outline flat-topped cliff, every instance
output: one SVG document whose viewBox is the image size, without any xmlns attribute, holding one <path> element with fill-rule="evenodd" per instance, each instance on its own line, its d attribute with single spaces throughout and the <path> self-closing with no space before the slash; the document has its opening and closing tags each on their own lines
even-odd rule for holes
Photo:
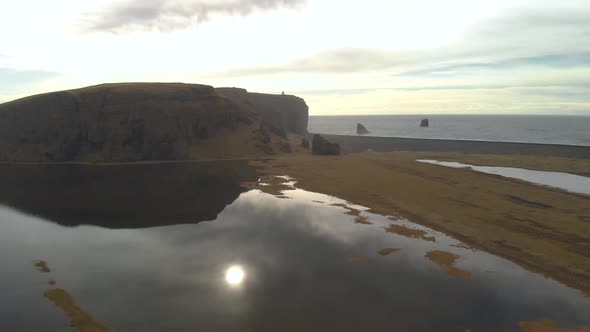
<svg viewBox="0 0 590 332">
<path fill-rule="evenodd" d="M 278 96 L 255 94 L 254 105 L 246 104 L 241 100 L 228 97 L 211 86 L 192 84 L 170 83 L 123 83 L 119 84 L 105 84 L 80 89 L 56 92 L 27 97 L 0 105 L 0 161 L 30 162 L 170 160 L 231 158 L 272 154 L 291 151 L 288 143 L 281 134 L 281 128 L 288 132 L 305 132 L 307 123 L 307 107 L 301 98 L 288 97 L 275 108 L 270 107 Z M 282 112 L 289 113 L 301 104 L 305 105 L 304 120 L 290 115 L 281 116 Z M 274 112 L 281 121 L 269 121 L 269 112 Z"/>
<path fill-rule="evenodd" d="M 276 95 L 256 93 L 251 93 L 244 89 L 236 88 L 216 88 L 219 94 L 232 100 L 245 109 L 258 113 L 262 116 L 264 120 L 276 127 L 281 128 L 287 131 L 303 135 L 307 134 L 308 118 L 308 107 L 303 99 L 292 95 Z"/>
</svg>

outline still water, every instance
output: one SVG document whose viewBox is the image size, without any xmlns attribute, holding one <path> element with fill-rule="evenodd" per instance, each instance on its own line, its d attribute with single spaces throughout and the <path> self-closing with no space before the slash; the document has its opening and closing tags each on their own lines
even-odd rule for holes
<svg viewBox="0 0 590 332">
<path fill-rule="evenodd" d="M 289 187 L 280 197 L 240 186 L 241 181 L 256 181 L 256 175 L 244 164 L 234 163 L 230 165 L 185 163 L 136 166 L 91 167 L 87 166 L 15 167 L 2 165 L 0 179 L 8 184 L 0 193 L 0 283 L 0 330 L 4 332 L 35 331 L 74 331 L 67 316 L 42 294 L 49 289 L 64 289 L 96 320 L 117 331 L 519 331 L 518 322 L 551 319 L 566 327 L 590 325 L 590 300 L 578 291 L 527 271 L 504 259 L 463 246 L 457 240 L 405 220 L 375 214 L 337 198 Z M 443 251 L 457 260 L 450 266 L 428 259 Z M 78 174 L 77 180 L 42 189 L 61 175 Z M 44 259 L 51 271 L 41 273 L 32 263 Z M 289 185 L 296 185 L 295 180 L 284 178 Z"/>
<path fill-rule="evenodd" d="M 499 175 L 505 177 L 517 179 L 536 184 L 562 189 L 570 192 L 590 195 L 590 177 L 581 176 L 573 174 L 557 172 L 530 170 L 521 168 L 488 166 L 478 166 L 456 162 L 452 162 L 432 160 L 416 160 L 419 162 L 455 168 L 470 168 L 475 171 L 490 174 Z"/>
</svg>

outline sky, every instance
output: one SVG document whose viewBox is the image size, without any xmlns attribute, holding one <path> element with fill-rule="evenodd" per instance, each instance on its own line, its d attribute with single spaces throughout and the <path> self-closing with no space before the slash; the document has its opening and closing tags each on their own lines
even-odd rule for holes
<svg viewBox="0 0 590 332">
<path fill-rule="evenodd" d="M 569 114 L 590 115 L 590 0 L 256 0 L 36 0 L 0 0 L 0 103 L 34 94 L 113 82 L 180 82 L 245 88 L 255 92 L 295 94 L 305 99 L 312 115 L 401 114 Z"/>
</svg>

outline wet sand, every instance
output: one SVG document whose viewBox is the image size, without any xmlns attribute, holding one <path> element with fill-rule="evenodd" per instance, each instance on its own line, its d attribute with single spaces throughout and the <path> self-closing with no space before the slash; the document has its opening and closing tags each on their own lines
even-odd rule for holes
<svg viewBox="0 0 590 332">
<path fill-rule="evenodd" d="M 590 295 L 590 205 L 590 197 L 545 187 L 537 186 L 521 181 L 473 171 L 469 169 L 456 169 L 421 163 L 414 161 L 435 154 L 441 161 L 451 158 L 468 163 L 473 163 L 468 154 L 433 152 L 426 153 L 406 152 L 384 153 L 368 152 L 329 157 L 298 154 L 265 161 L 251 162 L 263 175 L 289 175 L 297 179 L 297 188 L 328 194 L 371 208 L 371 212 L 402 217 L 450 235 L 472 248 L 483 250 L 510 260 L 531 271 L 537 272 Z M 550 157 L 503 155 L 486 155 L 485 160 L 488 166 L 514 166 L 510 160 L 519 166 L 534 169 L 549 167 L 556 171 L 563 171 L 575 164 L 580 173 L 590 172 L 590 161 Z M 482 156 L 474 156 L 474 160 L 483 160 Z"/>
</svg>

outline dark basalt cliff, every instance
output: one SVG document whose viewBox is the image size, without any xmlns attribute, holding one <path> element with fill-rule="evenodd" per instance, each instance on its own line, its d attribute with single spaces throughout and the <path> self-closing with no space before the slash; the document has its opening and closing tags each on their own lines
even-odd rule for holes
<svg viewBox="0 0 590 332">
<path fill-rule="evenodd" d="M 275 95 L 255 93 L 251 93 L 244 89 L 236 88 L 216 88 L 219 94 L 232 100 L 245 109 L 260 114 L 263 119 L 275 127 L 282 128 L 288 132 L 300 134 L 307 134 L 308 116 L 308 106 L 302 98 L 290 95 Z"/>
<path fill-rule="evenodd" d="M 305 119 L 294 117 L 288 103 L 279 104 L 284 108 L 276 108 L 274 117 L 268 117 L 270 107 L 279 96 L 255 95 L 253 105 L 224 96 L 212 87 L 204 85 L 172 83 L 125 83 L 121 84 L 106 84 L 74 90 L 57 92 L 28 97 L 0 105 L 0 161 L 34 162 L 89 161 L 94 162 L 111 161 L 168 160 L 228 158 L 277 153 L 287 150 L 285 139 L 276 134 L 281 130 L 305 132 L 307 123 L 307 106 L 305 106 Z M 296 105 L 305 104 L 300 98 L 286 97 L 298 101 Z M 275 117 L 281 121 L 264 121 Z"/>
</svg>

